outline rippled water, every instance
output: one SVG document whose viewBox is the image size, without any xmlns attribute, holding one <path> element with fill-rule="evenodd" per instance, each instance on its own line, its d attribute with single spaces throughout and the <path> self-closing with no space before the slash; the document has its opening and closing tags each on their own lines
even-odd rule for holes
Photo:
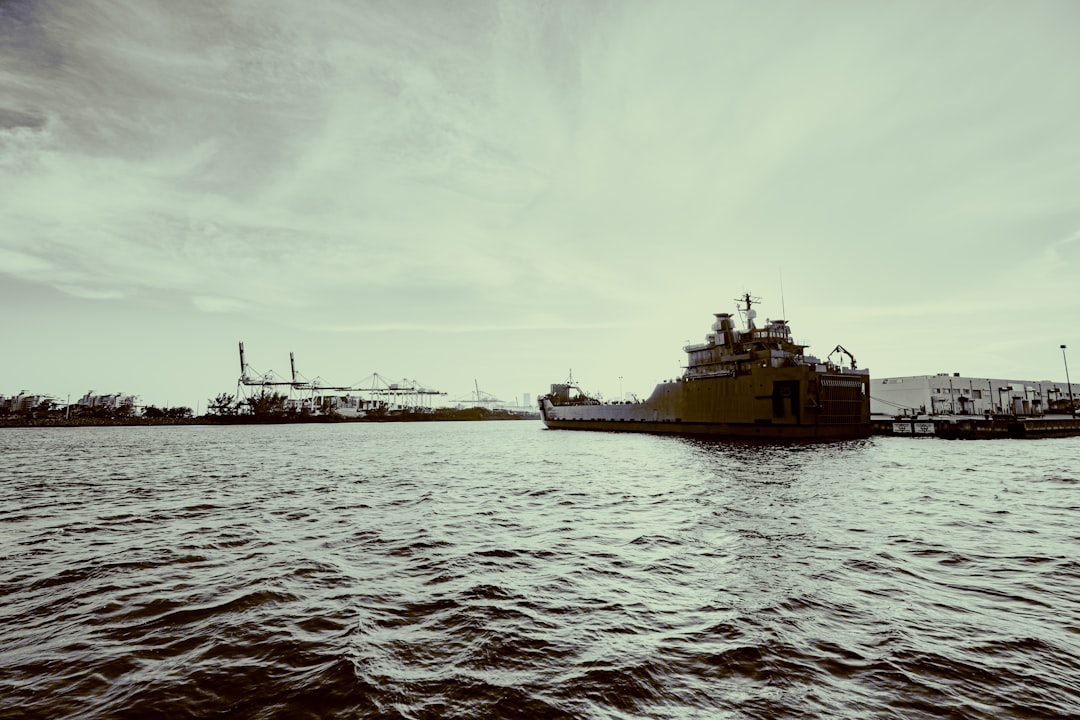
<svg viewBox="0 0 1080 720">
<path fill-rule="evenodd" d="M 884 437 L 846 443 L 773 447 L 636 435 L 546 431 L 536 422 L 27 429 L 0 430 L 0 718 L 287 717 L 396 718 L 930 718 L 1074 717 L 1080 715 L 1080 440 L 958 442 Z"/>
</svg>

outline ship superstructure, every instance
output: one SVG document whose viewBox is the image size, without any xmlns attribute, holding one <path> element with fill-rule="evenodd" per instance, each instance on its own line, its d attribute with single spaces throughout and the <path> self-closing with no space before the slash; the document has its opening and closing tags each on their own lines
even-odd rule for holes
<svg viewBox="0 0 1080 720">
<path fill-rule="evenodd" d="M 869 371 L 857 368 L 854 357 L 839 345 L 824 361 L 803 352 L 807 346 L 794 342 L 787 320 L 767 320 L 764 327 L 755 326 L 757 299 L 746 293 L 738 300 L 746 329 L 737 329 L 731 313 L 717 313 L 705 342 L 684 347 L 688 359 L 682 377 L 658 384 L 646 400 L 629 402 L 602 402 L 583 392 L 572 380 L 551 386 L 551 392 L 539 399 L 541 417 L 548 428 L 690 434 L 769 439 L 838 439 L 870 436 L 871 428 L 869 409 Z M 850 368 L 831 361 L 838 351 L 850 359 Z"/>
</svg>

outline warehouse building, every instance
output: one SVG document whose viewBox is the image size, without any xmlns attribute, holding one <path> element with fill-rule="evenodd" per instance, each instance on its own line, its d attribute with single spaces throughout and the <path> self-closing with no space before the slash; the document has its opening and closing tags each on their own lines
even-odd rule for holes
<svg viewBox="0 0 1080 720">
<path fill-rule="evenodd" d="M 1070 385 L 1062 382 L 966 377 L 959 374 L 940 373 L 932 375 L 871 379 L 871 414 L 879 416 L 890 416 L 920 414 L 939 415 L 1024 415 L 1069 414 L 1071 400 L 1080 403 L 1080 384 L 1072 384 L 1070 397 Z"/>
</svg>

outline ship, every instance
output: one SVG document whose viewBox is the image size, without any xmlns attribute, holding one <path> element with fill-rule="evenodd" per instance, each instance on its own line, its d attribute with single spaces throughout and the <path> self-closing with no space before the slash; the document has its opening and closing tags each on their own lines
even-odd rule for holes
<svg viewBox="0 0 1080 720">
<path fill-rule="evenodd" d="M 795 343 L 787 320 L 766 320 L 764 327 L 756 327 L 754 305 L 761 301 L 748 292 L 736 300 L 740 318 L 746 329 L 737 329 L 732 313 L 713 313 L 715 319 L 704 343 L 685 345 L 687 360 L 684 372 L 679 378 L 659 383 L 647 399 L 604 401 L 583 391 L 570 374 L 566 382 L 551 385 L 551 392 L 539 398 L 540 415 L 546 427 L 552 429 L 657 433 L 781 441 L 796 440 L 839 440 L 871 436 L 869 370 L 858 368 L 855 357 L 840 344 L 823 361 L 804 352 L 808 346 Z"/>
</svg>

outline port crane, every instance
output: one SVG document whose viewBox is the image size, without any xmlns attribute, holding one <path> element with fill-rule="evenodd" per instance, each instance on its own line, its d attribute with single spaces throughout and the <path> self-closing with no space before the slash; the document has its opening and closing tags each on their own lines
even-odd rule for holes
<svg viewBox="0 0 1080 720">
<path fill-rule="evenodd" d="M 309 380 L 296 369 L 295 353 L 290 352 L 290 378 L 283 378 L 272 370 L 262 373 L 255 370 L 247 361 L 243 342 L 239 341 L 239 350 L 241 374 L 237 382 L 237 397 L 240 401 L 284 391 L 289 405 L 294 408 L 326 411 L 341 406 L 355 408 L 358 412 L 381 406 L 389 410 L 423 411 L 431 409 L 433 397 L 447 394 L 426 386 L 414 380 L 391 381 L 377 373 L 348 386 L 326 384 L 319 376 Z"/>
<path fill-rule="evenodd" d="M 355 392 L 363 394 L 382 403 L 390 410 L 426 410 L 431 408 L 434 397 L 447 394 L 426 386 L 415 380 L 404 378 L 399 381 L 393 381 L 377 373 L 373 373 L 367 377 L 353 384 L 350 388 Z"/>
<path fill-rule="evenodd" d="M 255 371 L 247 361 L 245 354 L 244 343 L 240 340 L 239 347 L 240 366 L 241 372 L 237 385 L 237 398 L 243 398 L 251 392 L 245 392 L 243 388 L 259 388 L 261 394 L 266 394 L 270 388 L 285 387 L 292 388 L 295 384 L 295 367 L 293 373 L 293 379 L 289 380 L 278 375 L 272 370 L 262 373 Z M 292 354 L 289 359 L 292 360 Z"/>
<path fill-rule="evenodd" d="M 478 384 L 478 380 L 474 378 L 474 392 L 467 398 L 454 401 L 459 404 L 472 404 L 479 407 L 481 406 L 494 407 L 505 403 L 495 395 L 481 390 Z"/>
</svg>

